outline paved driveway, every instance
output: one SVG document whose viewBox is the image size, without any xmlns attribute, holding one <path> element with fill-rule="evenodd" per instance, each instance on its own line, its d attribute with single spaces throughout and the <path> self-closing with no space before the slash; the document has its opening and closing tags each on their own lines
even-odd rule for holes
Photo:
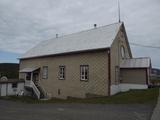
<svg viewBox="0 0 160 120">
<path fill-rule="evenodd" d="M 153 110 L 153 106 L 151 105 L 134 104 L 134 105 L 117 104 L 107 105 L 109 104 L 104 105 L 100 105 L 96 104 L 97 105 L 89 104 L 27 104 L 23 103 L 15 102 L 0 100 L 0 120 L 149 120 L 150 117 Z"/>
</svg>

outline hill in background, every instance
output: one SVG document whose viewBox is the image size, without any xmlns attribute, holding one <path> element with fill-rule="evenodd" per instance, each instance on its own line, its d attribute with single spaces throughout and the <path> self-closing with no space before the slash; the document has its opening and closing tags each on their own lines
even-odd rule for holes
<svg viewBox="0 0 160 120">
<path fill-rule="evenodd" d="M 19 70 L 19 64 L 15 63 L 0 63 L 0 77 L 3 76 L 5 76 L 9 79 L 17 79 L 18 78 Z"/>
</svg>

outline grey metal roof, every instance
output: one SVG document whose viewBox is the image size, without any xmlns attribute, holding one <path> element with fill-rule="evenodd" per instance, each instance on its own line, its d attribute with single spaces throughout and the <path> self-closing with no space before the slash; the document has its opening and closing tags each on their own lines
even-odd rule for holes
<svg viewBox="0 0 160 120">
<path fill-rule="evenodd" d="M 32 72 L 40 68 L 25 68 L 23 69 L 22 69 L 18 72 L 23 73 L 25 73 Z"/>
<path fill-rule="evenodd" d="M 120 65 L 120 68 L 146 68 L 150 67 L 151 60 L 149 59 L 151 58 L 145 58 L 147 57 L 143 58 L 136 58 L 128 59 L 124 59 Z"/>
<path fill-rule="evenodd" d="M 77 33 L 75 33 L 68 35 L 63 36 L 49 40 L 44 41 L 39 44 L 33 48 L 28 51 L 20 57 L 20 59 L 36 57 L 43 56 L 58 54 L 80 51 L 88 50 L 92 50 L 97 49 L 106 48 L 110 47 L 117 34 L 122 23 L 116 23 L 96 28 L 90 30 L 84 31 Z"/>
</svg>

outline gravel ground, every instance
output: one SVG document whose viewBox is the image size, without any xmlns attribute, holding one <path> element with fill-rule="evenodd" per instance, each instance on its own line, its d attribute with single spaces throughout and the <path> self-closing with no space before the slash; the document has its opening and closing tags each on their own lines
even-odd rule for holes
<svg viewBox="0 0 160 120">
<path fill-rule="evenodd" d="M 139 104 L 104 104 L 106 105 L 100 104 L 28 104 L 24 103 L 1 100 L 0 101 L 0 120 L 150 120 L 151 115 L 154 108 L 154 106 L 153 105 Z"/>
</svg>

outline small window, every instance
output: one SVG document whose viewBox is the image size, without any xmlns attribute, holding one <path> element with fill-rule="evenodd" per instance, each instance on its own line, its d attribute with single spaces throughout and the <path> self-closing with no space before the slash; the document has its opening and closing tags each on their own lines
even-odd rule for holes
<svg viewBox="0 0 160 120">
<path fill-rule="evenodd" d="M 12 83 L 12 88 L 17 88 L 17 83 Z"/>
<path fill-rule="evenodd" d="M 81 65 L 80 68 L 80 80 L 84 81 L 88 81 L 89 77 L 89 66 L 87 65 Z"/>
<path fill-rule="evenodd" d="M 42 77 L 43 79 L 47 79 L 48 77 L 48 66 L 43 66 Z"/>
<path fill-rule="evenodd" d="M 65 78 L 65 66 L 59 66 L 59 80 L 64 80 Z"/>
</svg>

